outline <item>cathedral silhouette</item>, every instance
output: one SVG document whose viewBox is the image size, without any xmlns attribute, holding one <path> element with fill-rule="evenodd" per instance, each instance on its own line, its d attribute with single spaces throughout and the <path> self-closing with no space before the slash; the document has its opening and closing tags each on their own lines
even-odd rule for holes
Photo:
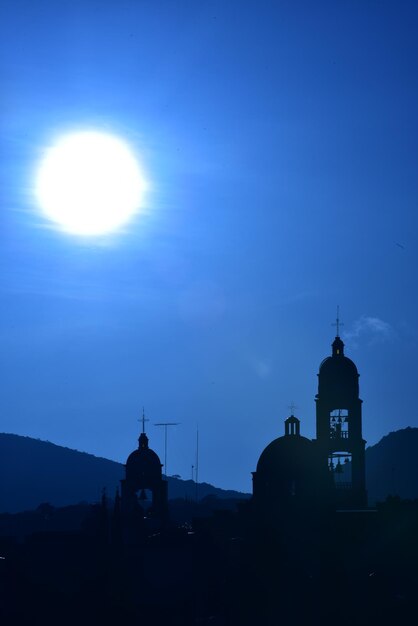
<svg viewBox="0 0 418 626">
<path fill-rule="evenodd" d="M 355 364 L 346 355 L 338 330 L 329 356 L 320 363 L 316 401 L 316 437 L 311 440 L 301 435 L 301 422 L 293 413 L 284 421 L 284 435 L 273 440 L 262 452 L 253 475 L 253 498 L 231 501 L 228 509 L 224 500 L 179 498 L 168 503 L 168 483 L 159 457 L 149 446 L 144 413 L 137 447 L 127 458 L 124 478 L 113 502 L 103 494 L 101 503 L 58 509 L 44 502 L 37 510 L 23 514 L 28 523 L 26 535 L 13 515 L 8 521 L 9 535 L 0 538 L 0 616 L 5 624 L 32 623 L 55 624 L 137 623 L 168 624 L 172 626 L 243 626 L 284 624 L 334 626 L 335 622 L 365 626 L 412 623 L 416 616 L 416 582 L 418 578 L 418 502 L 390 498 L 368 509 L 365 479 L 365 442 L 362 436 L 362 401 L 359 396 L 359 375 Z M 78 510 L 81 526 L 73 528 L 71 519 Z"/>
<path fill-rule="evenodd" d="M 162 465 L 157 454 L 148 447 L 149 440 L 145 432 L 145 420 L 144 415 L 142 420 L 143 428 L 138 440 L 138 448 L 129 455 L 125 467 L 126 477 L 121 482 L 121 504 L 123 514 L 127 515 L 147 512 L 148 517 L 154 517 L 162 522 L 167 519 L 168 513 L 167 481 L 162 478 Z M 148 498 L 147 491 L 151 496 L 151 505 L 145 512 L 142 506 Z M 137 495 L 140 491 L 139 499 Z"/>
<path fill-rule="evenodd" d="M 367 495 L 365 481 L 365 441 L 362 437 L 362 401 L 359 397 L 359 376 L 355 363 L 344 354 L 344 344 L 339 334 L 339 321 L 337 317 L 337 334 L 332 344 L 332 353 L 320 363 L 318 378 L 318 392 L 315 397 L 316 407 L 316 438 L 312 440 L 300 435 L 300 420 L 292 413 L 285 421 L 285 434 L 272 441 L 261 454 L 253 478 L 252 513 L 256 515 L 278 521 L 283 515 L 306 514 L 318 509 L 361 510 L 367 508 Z M 121 506 L 122 520 L 148 519 L 163 525 L 168 522 L 168 508 L 167 481 L 163 479 L 161 462 L 157 454 L 149 448 L 149 441 L 145 431 L 145 417 L 143 416 L 138 448 L 129 455 L 125 467 L 126 476 L 121 482 Z M 152 500 L 145 507 L 147 499 Z"/>
<path fill-rule="evenodd" d="M 344 344 L 339 335 L 337 318 L 337 335 L 332 344 L 332 354 L 322 361 L 318 375 L 318 392 L 316 396 L 316 439 L 310 440 L 300 435 L 300 420 L 293 414 L 285 420 L 285 434 L 271 442 L 262 453 L 253 476 L 253 501 L 259 512 L 272 513 L 298 508 L 310 509 L 317 504 L 331 503 L 337 508 L 343 510 L 363 509 L 367 507 L 367 496 L 365 482 L 365 441 L 362 437 L 362 401 L 359 397 L 359 376 L 355 363 L 344 354 Z"/>
</svg>

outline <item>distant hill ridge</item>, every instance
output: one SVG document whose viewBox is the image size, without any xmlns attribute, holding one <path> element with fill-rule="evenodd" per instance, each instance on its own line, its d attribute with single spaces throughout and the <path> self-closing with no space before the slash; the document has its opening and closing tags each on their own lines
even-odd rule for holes
<svg viewBox="0 0 418 626">
<path fill-rule="evenodd" d="M 385 436 L 376 444 L 366 449 L 366 481 L 369 497 L 370 504 L 386 499 L 387 495 L 397 495 L 404 499 L 418 499 L 418 428 L 414 427 L 407 428 L 391 432 Z"/>
<path fill-rule="evenodd" d="M 35 509 L 41 503 L 48 502 L 54 506 L 64 506 L 81 502 L 99 502 L 104 487 L 112 498 L 124 475 L 124 465 L 113 461 L 37 439 L 13 434 L 0 433 L 0 512 L 16 512 Z M 184 480 L 168 477 L 170 499 L 189 497 L 193 498 L 195 494 L 195 483 L 190 480 Z M 206 483 L 199 483 L 199 498 L 212 495 L 223 499 L 244 498 L 249 496 L 240 492 L 223 490 Z"/>
<path fill-rule="evenodd" d="M 54 506 L 64 506 L 81 502 L 98 502 L 104 486 L 111 498 L 124 475 L 124 466 L 120 463 L 37 439 L 12 434 L 0 433 L 0 512 L 16 512 L 34 509 L 41 503 L 48 502 Z M 412 499 L 418 498 L 418 428 L 407 428 L 387 434 L 378 443 L 366 449 L 366 479 L 370 505 L 391 495 Z M 195 494 L 195 482 L 169 477 L 169 495 L 171 499 L 188 497 L 193 498 Z M 199 483 L 199 498 L 211 495 L 224 499 L 241 499 L 249 496 L 245 493 L 220 489 L 206 483 Z"/>
</svg>

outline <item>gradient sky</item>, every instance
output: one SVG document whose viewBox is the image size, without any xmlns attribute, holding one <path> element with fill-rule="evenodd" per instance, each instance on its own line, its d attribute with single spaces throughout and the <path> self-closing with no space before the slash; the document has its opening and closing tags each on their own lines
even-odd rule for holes
<svg viewBox="0 0 418 626">
<path fill-rule="evenodd" d="M 0 12 L 0 235 L 1 431 L 32 436 L 121 461 L 135 448 L 142 405 L 149 418 L 150 445 L 163 457 L 163 433 L 153 422 L 182 422 L 169 436 L 168 471 L 189 479 L 194 461 L 196 426 L 200 429 L 200 478 L 222 487 L 251 490 L 251 473 L 264 446 L 279 434 L 294 400 L 303 435 L 314 436 L 317 374 L 320 361 L 330 353 L 336 307 L 340 304 L 346 352 L 359 366 L 365 439 L 372 445 L 389 431 L 418 424 L 415 406 L 418 374 L 418 6 L 414 1 L 289 2 L 230 0 L 60 0 L 2 0 Z M 88 128 L 120 134 L 135 149 L 150 182 L 145 211 L 116 236 L 83 240 L 54 229 L 42 216 L 33 198 L 34 173 L 46 146 L 62 133 Z"/>
</svg>

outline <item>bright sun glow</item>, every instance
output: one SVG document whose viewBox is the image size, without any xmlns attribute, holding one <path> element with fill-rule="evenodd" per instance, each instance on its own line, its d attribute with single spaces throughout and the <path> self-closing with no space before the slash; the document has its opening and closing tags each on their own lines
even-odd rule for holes
<svg viewBox="0 0 418 626">
<path fill-rule="evenodd" d="M 115 136 L 97 132 L 90 131 L 72 133 L 63 137 L 47 151 L 38 171 L 35 190 L 38 201 L 45 215 L 67 232 L 82 235 L 101 235 L 114 231 L 124 224 L 139 210 L 145 188 L 145 181 L 135 157 L 126 144 Z"/>
</svg>

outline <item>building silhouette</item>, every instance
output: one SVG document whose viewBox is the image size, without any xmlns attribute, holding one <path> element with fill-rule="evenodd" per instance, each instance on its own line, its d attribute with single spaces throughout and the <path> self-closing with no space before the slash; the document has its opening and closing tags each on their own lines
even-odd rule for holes
<svg viewBox="0 0 418 626">
<path fill-rule="evenodd" d="M 149 446 L 149 440 L 145 432 L 143 418 L 143 428 L 138 440 L 138 449 L 132 452 L 128 457 L 125 468 L 126 473 L 125 479 L 121 480 L 121 509 L 124 517 L 136 515 L 139 511 L 148 517 L 163 521 L 167 519 L 168 513 L 167 481 L 162 478 L 162 465 L 158 456 Z M 145 504 L 151 504 L 147 508 Z"/>
<path fill-rule="evenodd" d="M 202 501 L 190 503 L 193 517 L 176 518 L 172 508 L 171 521 L 167 520 L 167 484 L 158 455 L 150 449 L 143 416 L 138 448 L 127 457 L 126 475 L 112 505 L 104 492 L 100 504 L 83 503 L 60 511 L 45 503 L 35 511 L 25 513 L 29 521 L 24 534 L 18 518 L 7 520 L 11 532 L 0 537 L 0 614 L 4 623 L 97 623 L 147 623 L 179 626 L 279 624 L 334 626 L 336 620 L 345 624 L 369 625 L 414 623 L 416 619 L 416 583 L 418 579 L 418 502 L 392 497 L 368 510 L 364 476 L 364 447 L 357 367 L 344 354 L 344 345 L 337 332 L 330 355 L 320 365 L 316 400 L 317 436 L 311 440 L 301 435 L 300 420 L 292 413 L 285 421 L 284 434 L 273 440 L 260 455 L 253 477 L 253 499 L 240 501 L 235 511 L 218 502 L 209 510 Z"/>
<path fill-rule="evenodd" d="M 289 514 L 298 510 L 313 510 L 318 507 L 322 508 L 331 504 L 339 509 L 363 509 L 368 505 L 365 483 L 365 441 L 362 437 L 362 401 L 359 397 L 358 371 L 353 361 L 344 355 L 344 344 L 339 336 L 337 327 L 337 335 L 332 344 L 332 354 L 321 362 L 318 377 L 318 392 L 316 396 L 316 439 L 310 440 L 300 435 L 300 420 L 292 415 L 285 420 L 285 435 L 272 441 L 261 454 L 253 478 L 253 502 L 258 512 L 275 516 L 281 511 Z"/>
<path fill-rule="evenodd" d="M 318 392 L 316 396 L 316 440 L 322 465 L 327 465 L 333 479 L 335 502 L 339 508 L 360 509 L 367 506 L 367 497 L 365 481 L 365 441 L 362 437 L 362 401 L 359 397 L 359 374 L 353 361 L 344 355 L 344 344 L 338 333 L 332 344 L 332 354 L 323 360 L 320 366 L 318 376 Z"/>
<path fill-rule="evenodd" d="M 253 475 L 253 500 L 258 512 L 276 518 L 293 513 L 311 510 L 320 499 L 320 495 L 327 478 L 326 471 L 321 473 L 322 466 L 318 457 L 318 452 L 314 441 L 300 435 L 300 420 L 292 415 L 285 420 L 285 434 L 271 442 L 262 453 L 257 464 L 257 468 Z"/>
</svg>

